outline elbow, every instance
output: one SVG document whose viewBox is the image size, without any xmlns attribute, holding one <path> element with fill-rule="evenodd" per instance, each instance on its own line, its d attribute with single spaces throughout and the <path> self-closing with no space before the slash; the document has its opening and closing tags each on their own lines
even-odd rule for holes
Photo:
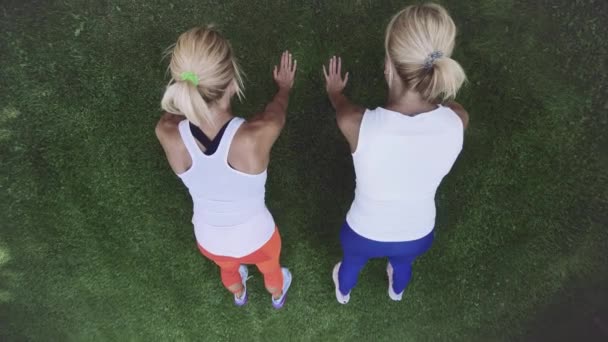
<svg viewBox="0 0 608 342">
<path fill-rule="evenodd" d="M 282 110 L 278 110 L 275 108 L 267 108 L 264 116 L 267 120 L 263 120 L 275 126 L 280 129 L 281 129 L 285 126 L 286 122 L 286 112 Z"/>
</svg>

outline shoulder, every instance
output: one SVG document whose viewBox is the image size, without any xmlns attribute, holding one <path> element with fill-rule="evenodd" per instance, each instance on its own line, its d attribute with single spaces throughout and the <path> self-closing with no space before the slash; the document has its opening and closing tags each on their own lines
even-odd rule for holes
<svg viewBox="0 0 608 342">
<path fill-rule="evenodd" d="M 267 120 L 263 115 L 256 115 L 249 119 L 241 119 L 242 123 L 239 131 L 243 131 L 249 134 L 260 134 L 264 132 L 273 128 L 275 122 L 271 120 Z"/>
<path fill-rule="evenodd" d="M 271 115 L 265 115 L 265 113 L 260 113 L 262 114 L 255 115 L 251 118 L 247 120 L 241 119 L 244 122 L 239 130 L 241 135 L 247 136 L 250 138 L 262 138 L 267 137 L 276 139 L 284 127 L 285 123 L 284 117 L 280 120 Z"/>
<path fill-rule="evenodd" d="M 258 174 L 264 171 L 268 166 L 270 150 L 274 141 L 264 126 L 259 120 L 246 121 L 239 118 L 242 122 L 235 130 L 228 153 L 228 161 L 231 166 L 237 170 L 249 174 Z"/>
<path fill-rule="evenodd" d="M 156 135 L 158 139 L 161 143 L 166 143 L 171 141 L 179 137 L 179 123 L 186 119 L 182 116 L 168 113 L 164 113 L 159 120 L 156 125 L 155 130 Z"/>
<path fill-rule="evenodd" d="M 237 146 L 242 149 L 243 148 L 248 148 L 254 146 L 259 138 L 263 131 L 263 125 L 255 119 L 247 120 L 239 117 L 235 117 L 231 123 L 234 127 L 231 144 L 233 147 Z"/>
<path fill-rule="evenodd" d="M 241 118 L 237 118 L 242 121 L 242 123 L 235 133 L 234 140 L 241 145 L 247 145 L 253 148 L 258 147 L 265 147 L 265 149 L 270 149 L 280 134 L 284 125 L 284 122 L 273 120 L 269 120 L 262 115 L 257 115 L 252 118 L 247 120 Z"/>
<path fill-rule="evenodd" d="M 191 158 L 188 152 L 187 148 L 182 140 L 179 130 L 179 126 L 181 122 L 184 122 L 185 118 L 182 116 L 165 113 L 160 118 L 155 128 L 156 135 L 164 151 L 168 161 L 171 167 L 176 174 L 182 173 L 189 169 L 192 164 Z"/>
<path fill-rule="evenodd" d="M 443 110 L 440 111 L 440 114 L 435 121 L 435 124 L 441 129 L 445 142 L 449 142 L 450 146 L 459 147 L 458 150 L 459 152 L 462 147 L 466 126 L 459 114 L 451 108 L 447 107 L 443 107 Z"/>
<path fill-rule="evenodd" d="M 452 101 L 451 101 L 444 106 L 444 108 L 448 109 L 448 111 L 454 114 L 458 119 L 457 123 L 461 124 L 463 129 L 467 129 L 469 122 L 469 115 L 468 113 L 463 106 L 456 102 Z"/>
</svg>

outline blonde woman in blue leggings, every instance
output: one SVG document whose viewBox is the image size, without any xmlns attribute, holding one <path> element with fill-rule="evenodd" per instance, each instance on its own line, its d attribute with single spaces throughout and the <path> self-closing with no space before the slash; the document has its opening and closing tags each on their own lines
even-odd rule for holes
<svg viewBox="0 0 608 342">
<path fill-rule="evenodd" d="M 342 92 L 348 81 L 348 73 L 343 77 L 341 71 L 341 58 L 333 56 L 327 68 L 323 67 L 328 95 L 337 114 L 337 122 L 351 149 L 356 175 L 355 197 L 341 230 L 340 237 L 343 253 L 342 261 L 335 265 L 333 275 L 338 303 L 349 303 L 351 291 L 355 286 L 360 272 L 369 259 L 387 257 L 388 295 L 393 300 L 400 301 L 411 277 L 413 261 L 432 246 L 436 211 L 434 199 L 436 191 L 443 178 L 450 170 L 462 148 L 464 130 L 468 123 L 468 114 L 460 105 L 452 101 L 465 79 L 465 73 L 459 64 L 450 57 L 454 48 L 456 32 L 455 24 L 445 9 L 435 4 L 408 6 L 394 16 L 387 27 L 385 41 L 386 56 L 384 73 L 389 90 L 386 106 L 370 110 L 353 104 Z"/>
</svg>

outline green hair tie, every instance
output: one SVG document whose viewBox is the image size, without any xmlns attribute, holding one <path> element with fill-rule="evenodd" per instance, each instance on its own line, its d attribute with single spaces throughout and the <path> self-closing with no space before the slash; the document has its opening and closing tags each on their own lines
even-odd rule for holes
<svg viewBox="0 0 608 342">
<path fill-rule="evenodd" d="M 191 83 L 192 85 L 197 86 L 198 86 L 199 82 L 199 80 L 197 76 L 194 72 L 188 71 L 181 73 L 181 75 L 180 76 L 183 81 L 187 81 Z"/>
</svg>

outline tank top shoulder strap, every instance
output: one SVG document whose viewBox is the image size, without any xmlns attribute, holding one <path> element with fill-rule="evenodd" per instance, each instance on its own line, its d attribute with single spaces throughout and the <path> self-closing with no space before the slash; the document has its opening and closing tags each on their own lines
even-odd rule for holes
<svg viewBox="0 0 608 342">
<path fill-rule="evenodd" d="M 464 132 L 464 125 L 462 120 L 458 114 L 453 110 L 449 107 L 441 105 L 439 105 L 439 112 L 443 114 L 444 120 L 450 125 L 456 129 L 461 130 Z"/>
<path fill-rule="evenodd" d="M 371 131 L 372 133 L 375 129 L 374 126 L 377 120 L 376 116 L 378 116 L 377 109 L 366 109 L 363 115 L 359 129 L 357 148 L 354 154 L 360 154 L 356 152 L 358 152 L 365 149 L 365 146 L 368 142 Z"/>
<path fill-rule="evenodd" d="M 240 127 L 245 121 L 245 119 L 238 117 L 234 117 L 230 122 L 226 129 L 217 149 L 216 153 L 223 158 L 227 160 L 229 151 L 233 140 L 236 133 Z"/>
<path fill-rule="evenodd" d="M 178 127 L 182 140 L 188 151 L 190 155 L 193 160 L 198 158 L 202 152 L 198 146 L 192 133 L 190 129 L 190 122 L 187 120 L 183 120 L 179 123 Z"/>
</svg>

